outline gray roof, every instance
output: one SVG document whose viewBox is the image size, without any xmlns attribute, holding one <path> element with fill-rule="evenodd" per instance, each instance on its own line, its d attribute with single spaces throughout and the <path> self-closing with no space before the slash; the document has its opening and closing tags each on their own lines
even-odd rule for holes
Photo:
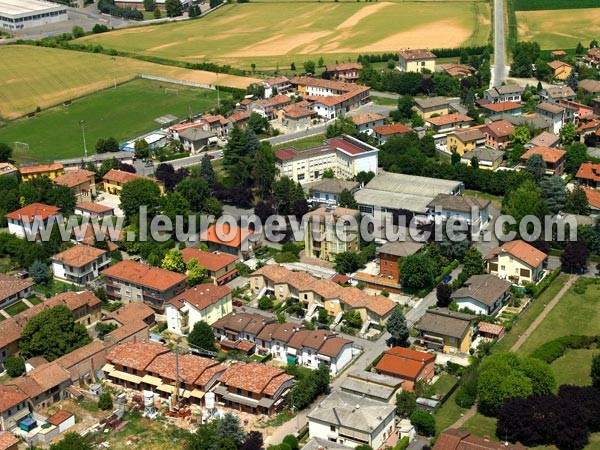
<svg viewBox="0 0 600 450">
<path fill-rule="evenodd" d="M 395 414 L 395 406 L 379 401 L 355 395 L 340 391 L 334 391 L 318 404 L 308 415 L 308 419 L 317 421 L 370 434 L 380 425 L 383 420 L 391 414 Z"/>
<path fill-rule="evenodd" d="M 556 134 L 551 133 L 547 131 L 545 131 L 532 138 L 528 143 L 530 145 L 535 146 L 552 147 L 558 143 L 560 139 Z"/>
<path fill-rule="evenodd" d="M 379 207 L 389 209 L 404 209 L 416 213 L 426 213 L 428 204 L 432 197 L 428 197 L 413 195 L 396 193 L 364 188 L 355 193 L 355 198 L 358 204 Z"/>
<path fill-rule="evenodd" d="M 491 306 L 511 288 L 511 282 L 499 278 L 494 275 L 488 274 L 476 275 L 472 276 L 466 281 L 464 286 L 452 294 L 452 298 L 456 299 L 465 298 L 471 298 L 487 306 Z"/>
<path fill-rule="evenodd" d="M 306 444 L 302 448 L 302 450 L 347 450 L 350 448 L 336 442 L 329 441 L 329 440 L 316 437 L 312 437 L 312 438 L 308 440 Z"/>
<path fill-rule="evenodd" d="M 405 381 L 394 377 L 377 373 L 364 371 L 364 370 L 357 369 L 352 372 L 348 375 L 348 378 L 358 379 L 366 381 L 371 383 L 378 384 L 390 387 L 398 388 Z"/>
<path fill-rule="evenodd" d="M 66 165 L 85 162 L 95 162 L 102 161 L 114 158 L 119 159 L 125 159 L 134 157 L 134 152 L 123 151 L 113 152 L 97 154 L 91 155 L 86 157 L 82 157 L 63 159 L 55 160 L 54 163 L 61 163 Z"/>
<path fill-rule="evenodd" d="M 425 244 L 423 243 L 408 241 L 396 241 L 392 242 L 387 242 L 377 249 L 377 252 L 396 256 L 401 257 L 412 255 L 418 252 L 423 248 Z"/>
<path fill-rule="evenodd" d="M 449 100 L 445 97 L 438 96 L 436 97 L 418 98 L 414 98 L 414 101 L 417 106 L 422 109 L 449 105 Z"/>
<path fill-rule="evenodd" d="M 459 139 L 463 142 L 467 142 L 475 140 L 485 139 L 485 136 L 481 130 L 477 129 L 466 129 L 468 130 L 456 132 L 454 133 L 458 139 Z"/>
<path fill-rule="evenodd" d="M 471 158 L 476 157 L 480 161 L 485 161 L 494 162 L 498 160 L 503 158 L 504 152 L 502 151 L 485 147 L 479 147 L 481 148 L 476 148 L 462 155 L 462 159 L 471 160 Z"/>
<path fill-rule="evenodd" d="M 568 86 L 564 86 L 562 87 L 548 88 L 547 91 L 548 97 L 553 98 L 562 98 L 573 97 L 576 95 L 574 91 Z"/>
<path fill-rule="evenodd" d="M 366 397 L 373 398 L 386 402 L 393 396 L 397 389 L 373 383 L 363 380 L 350 378 L 346 378 L 340 387 L 342 391 L 358 395 L 365 395 Z"/>
<path fill-rule="evenodd" d="M 303 187 L 307 192 L 320 192 L 334 194 L 338 195 L 345 189 L 352 191 L 360 187 L 360 182 L 349 181 L 334 179 L 324 179 L 316 181 L 310 183 L 306 183 Z"/>
<path fill-rule="evenodd" d="M 477 317 L 471 315 L 452 311 L 442 308 L 431 308 L 426 313 L 415 326 L 419 330 L 457 338 L 462 338 L 471 326 L 471 322 Z"/>
<path fill-rule="evenodd" d="M 589 79 L 584 79 L 586 80 L 580 80 L 578 83 L 578 88 L 583 90 L 594 94 L 596 93 L 600 93 L 600 81 L 593 80 Z"/>
<path fill-rule="evenodd" d="M 486 208 L 490 204 L 489 200 L 459 195 L 438 194 L 428 205 L 429 208 L 435 208 L 437 205 L 447 211 L 465 212 L 470 213 L 473 207 L 475 207 L 479 210 Z"/>
<path fill-rule="evenodd" d="M 460 188 L 462 184 L 462 181 L 447 180 L 386 172 L 382 171 L 372 179 L 366 186 L 367 189 L 377 190 L 411 195 L 435 197 L 438 193 L 450 193 Z"/>
<path fill-rule="evenodd" d="M 547 102 L 543 102 L 539 104 L 538 104 L 536 108 L 536 109 L 549 112 L 553 114 L 559 114 L 563 112 L 564 108 L 555 104 L 552 104 Z"/>
<path fill-rule="evenodd" d="M 179 132 L 179 136 L 190 141 L 197 141 L 206 140 L 210 138 L 215 136 L 215 134 L 211 132 L 207 132 L 199 128 L 188 128 Z"/>
<path fill-rule="evenodd" d="M 509 84 L 511 85 L 506 85 L 492 88 L 487 91 L 488 95 L 494 98 L 498 97 L 503 94 L 511 94 L 520 93 L 524 90 L 522 87 L 516 84 Z"/>
</svg>

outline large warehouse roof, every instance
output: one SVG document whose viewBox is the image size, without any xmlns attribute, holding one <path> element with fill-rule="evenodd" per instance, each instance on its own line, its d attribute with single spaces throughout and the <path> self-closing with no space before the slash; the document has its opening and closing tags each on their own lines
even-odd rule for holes
<svg viewBox="0 0 600 450">
<path fill-rule="evenodd" d="M 55 3 L 38 0 L 0 0 L 0 15 L 14 17 L 25 17 L 35 13 L 66 10 L 66 6 Z"/>
<path fill-rule="evenodd" d="M 462 182 L 461 181 L 447 180 L 386 172 L 381 171 L 378 175 L 373 178 L 365 187 L 366 189 L 379 190 L 404 194 L 434 197 L 441 193 L 450 193 L 453 191 L 459 192 Z"/>
</svg>

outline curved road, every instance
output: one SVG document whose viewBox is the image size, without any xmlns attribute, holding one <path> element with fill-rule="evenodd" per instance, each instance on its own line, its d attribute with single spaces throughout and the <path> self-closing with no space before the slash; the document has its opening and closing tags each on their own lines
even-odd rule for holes
<svg viewBox="0 0 600 450">
<path fill-rule="evenodd" d="M 504 10 L 504 0 L 494 0 L 494 65 L 492 66 L 491 87 L 496 87 L 501 85 L 506 79 L 507 70 L 506 61 L 506 56 Z"/>
</svg>

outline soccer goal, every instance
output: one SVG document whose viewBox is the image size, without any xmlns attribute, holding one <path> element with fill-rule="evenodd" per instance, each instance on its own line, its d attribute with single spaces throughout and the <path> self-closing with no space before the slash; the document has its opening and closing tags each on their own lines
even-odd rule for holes
<svg viewBox="0 0 600 450">
<path fill-rule="evenodd" d="M 173 95 L 178 96 L 179 90 L 177 89 L 169 88 L 165 88 L 165 95 Z"/>
<path fill-rule="evenodd" d="M 27 151 L 29 150 L 29 146 L 27 143 L 15 141 L 14 144 L 14 149 L 17 151 Z"/>
</svg>

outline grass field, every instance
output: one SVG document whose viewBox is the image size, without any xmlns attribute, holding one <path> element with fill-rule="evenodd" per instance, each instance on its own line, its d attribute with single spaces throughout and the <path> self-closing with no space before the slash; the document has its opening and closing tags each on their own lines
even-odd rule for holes
<svg viewBox="0 0 600 450">
<path fill-rule="evenodd" d="M 98 138 L 106 138 L 112 136 L 122 142 L 159 126 L 153 119 L 166 114 L 173 114 L 181 119 L 187 117 L 190 109 L 194 113 L 206 111 L 216 104 L 216 91 L 173 85 L 146 80 L 137 79 L 128 83 L 90 95 L 74 101 L 68 106 L 59 106 L 39 113 L 33 118 L 24 118 L 12 121 L 0 128 L 0 142 L 12 143 L 16 141 L 26 142 L 29 146 L 29 151 L 16 153 L 15 158 L 20 161 L 31 160 L 42 161 L 83 156 L 83 146 L 80 120 L 84 120 L 88 153 L 94 153 L 94 147 Z M 178 95 L 165 94 L 165 86 L 178 89 Z M 221 94 L 222 98 L 228 94 Z"/>
<path fill-rule="evenodd" d="M 575 48 L 580 41 L 585 47 L 593 39 L 597 39 L 600 35 L 600 7 L 584 9 L 544 10 L 532 11 L 517 11 L 518 40 L 534 41 L 538 42 L 542 49 L 552 49 Z M 596 0 L 596 5 L 600 4 Z"/>
<path fill-rule="evenodd" d="M 356 58 L 357 54 L 393 51 L 407 47 L 434 48 L 487 44 L 490 28 L 490 8 L 487 2 L 469 1 L 457 2 L 435 1 L 407 2 L 384 1 L 375 3 L 357 2 L 324 3 L 308 2 L 266 2 L 228 5 L 202 19 L 187 22 L 122 30 L 85 37 L 81 40 L 128 52 L 193 62 L 208 60 L 248 69 L 255 63 L 258 70 L 288 67 L 293 61 L 300 70 L 303 62 L 311 58 L 316 62 L 321 55 L 327 63 Z"/>
<path fill-rule="evenodd" d="M 302 150 L 322 145 L 325 138 L 326 138 L 324 134 L 319 134 L 317 135 L 309 136 L 309 137 L 286 143 L 273 146 L 275 150 L 292 147 L 298 150 Z"/>
<path fill-rule="evenodd" d="M 557 10 L 566 9 L 589 8 L 598 7 L 598 0 L 515 0 L 515 9 L 520 11 L 535 10 Z"/>
<path fill-rule="evenodd" d="M 114 81 L 121 82 L 131 79 L 141 73 L 207 84 L 216 84 L 216 74 L 211 72 L 197 71 L 167 66 L 126 58 L 115 58 L 105 55 L 31 46 L 6 46 L 0 46 L 0 87 L 0 118 L 12 119 L 33 111 L 38 107 L 43 109 L 63 102 L 113 85 Z M 218 80 L 220 85 L 244 88 L 255 80 L 250 78 L 221 75 Z"/>
</svg>

